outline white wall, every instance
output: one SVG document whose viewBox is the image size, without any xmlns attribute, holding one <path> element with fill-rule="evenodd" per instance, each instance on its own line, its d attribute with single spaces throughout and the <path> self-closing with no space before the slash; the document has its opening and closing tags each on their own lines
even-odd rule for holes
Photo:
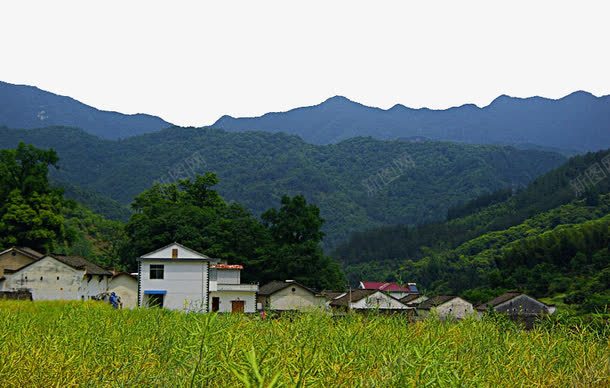
<svg viewBox="0 0 610 388">
<path fill-rule="evenodd" d="M 441 318 L 446 318 L 450 316 L 460 319 L 462 319 L 469 315 L 473 313 L 473 305 L 459 297 L 453 299 L 433 308 L 436 312 Z"/>
<path fill-rule="evenodd" d="M 399 301 L 392 298 L 388 296 L 383 293 L 378 291 L 373 294 L 358 301 L 351 303 L 351 308 L 354 309 L 408 309 L 408 307 Z"/>
<path fill-rule="evenodd" d="M 91 297 L 107 291 L 109 277 L 105 276 L 94 275 L 90 277 L 85 275 L 83 270 L 75 269 L 51 257 L 47 256 L 19 271 L 7 277 L 3 287 L 7 290 L 28 289 L 32 292 L 33 300 L 87 300 Z"/>
<path fill-rule="evenodd" d="M 210 293 L 209 311 L 212 311 L 212 297 L 220 297 L 219 311 L 224 313 L 231 312 L 232 308 L 231 301 L 238 300 L 245 301 L 244 312 L 249 313 L 256 312 L 256 292 L 238 291 L 216 291 Z"/>
<path fill-rule="evenodd" d="M 91 275 L 91 277 L 85 276 L 82 281 L 81 289 L 86 299 L 87 299 L 105 292 L 107 292 L 108 288 L 109 280 L 110 276 Z"/>
<path fill-rule="evenodd" d="M 296 284 L 292 284 L 287 287 L 273 294 L 269 298 L 269 306 L 262 306 L 266 309 L 285 311 L 288 310 L 303 310 L 319 308 L 324 308 L 326 304 L 326 297 L 316 296 L 309 291 Z"/>
<path fill-rule="evenodd" d="M 206 312 L 208 304 L 207 295 L 208 291 L 207 286 L 209 261 L 179 261 L 157 260 L 143 260 L 140 264 L 141 269 L 140 278 L 140 294 L 142 306 L 146 306 L 147 297 L 145 295 L 145 290 L 165 290 L 164 303 L 164 307 L 170 309 Z M 150 279 L 150 274 L 149 270 L 151 264 L 157 264 L 164 265 L 164 279 Z"/>
<path fill-rule="evenodd" d="M 240 270 L 218 269 L 214 269 L 217 273 L 217 282 L 220 284 L 240 284 Z"/>
</svg>

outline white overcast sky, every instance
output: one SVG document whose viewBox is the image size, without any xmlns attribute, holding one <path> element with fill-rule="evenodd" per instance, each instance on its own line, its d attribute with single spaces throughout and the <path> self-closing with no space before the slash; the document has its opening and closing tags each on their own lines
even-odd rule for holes
<svg viewBox="0 0 610 388">
<path fill-rule="evenodd" d="M 222 115 L 250 116 L 318 103 L 336 94 L 365 104 L 387 108 L 397 103 L 413 107 L 444 108 L 471 102 L 483 107 L 500 94 L 523 97 L 535 95 L 557 98 L 576 90 L 586 90 L 596 95 L 610 94 L 610 8 L 602 1 L 445 1 L 298 1 L 160 1 L 18 1 L 0 3 L 0 81 L 33 85 L 52 92 L 70 96 L 97 108 L 132 113 L 142 112 L 158 115 L 175 124 L 200 126 L 212 123 Z"/>
</svg>

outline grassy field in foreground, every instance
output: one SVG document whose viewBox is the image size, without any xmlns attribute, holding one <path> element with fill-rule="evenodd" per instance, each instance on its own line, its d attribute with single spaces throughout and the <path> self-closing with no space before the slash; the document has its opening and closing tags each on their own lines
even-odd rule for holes
<svg viewBox="0 0 610 388">
<path fill-rule="evenodd" d="M 305 314 L 264 321 L 252 316 L 178 313 L 154 309 L 116 311 L 103 304 L 56 302 L 0 302 L 0 385 L 7 386 L 130 386 L 134 385 L 157 386 L 312 386 L 417 386 L 426 383 L 438 386 L 610 386 L 610 344 L 607 336 L 584 328 L 557 325 L 526 332 L 503 320 L 469 320 L 458 323 L 443 323 L 433 319 L 411 324 L 398 317 L 353 315 L 336 319 L 322 314 Z"/>
</svg>

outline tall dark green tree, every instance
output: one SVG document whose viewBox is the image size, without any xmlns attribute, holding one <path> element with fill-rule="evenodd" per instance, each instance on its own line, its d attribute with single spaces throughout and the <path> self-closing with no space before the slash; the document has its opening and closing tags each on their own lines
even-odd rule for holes
<svg viewBox="0 0 610 388">
<path fill-rule="evenodd" d="M 320 231 L 324 221 L 320 216 L 319 209 L 314 205 L 308 204 L 302 194 L 292 197 L 286 196 L 282 197 L 280 210 L 270 209 L 262 215 L 263 222 L 270 232 L 274 241 L 273 250 L 268 254 L 275 279 L 293 279 L 320 289 L 343 289 L 345 285 L 345 279 L 336 261 L 329 257 L 324 255 L 320 245 L 324 234 Z"/>
<path fill-rule="evenodd" d="M 47 174 L 49 167 L 57 167 L 58 157 L 54 150 L 43 150 L 21 142 L 16 149 L 0 150 L 0 246 L 5 247 L 13 245 L 21 245 L 45 252 L 51 250 L 58 242 L 63 240 L 65 234 L 63 225 L 64 219 L 62 215 L 63 200 L 62 191 L 50 187 Z"/>
</svg>

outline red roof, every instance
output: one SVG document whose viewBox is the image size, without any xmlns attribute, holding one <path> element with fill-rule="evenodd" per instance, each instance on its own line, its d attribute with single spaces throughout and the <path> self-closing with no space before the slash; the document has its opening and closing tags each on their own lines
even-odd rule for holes
<svg viewBox="0 0 610 388">
<path fill-rule="evenodd" d="M 401 286 L 396 283 L 380 282 L 362 281 L 363 288 L 369 290 L 378 290 L 390 292 L 412 292 L 412 290 L 408 287 Z"/>
<path fill-rule="evenodd" d="M 215 264 L 210 267 L 212 268 L 219 269 L 242 270 L 243 268 L 243 266 L 238 264 Z"/>
</svg>

